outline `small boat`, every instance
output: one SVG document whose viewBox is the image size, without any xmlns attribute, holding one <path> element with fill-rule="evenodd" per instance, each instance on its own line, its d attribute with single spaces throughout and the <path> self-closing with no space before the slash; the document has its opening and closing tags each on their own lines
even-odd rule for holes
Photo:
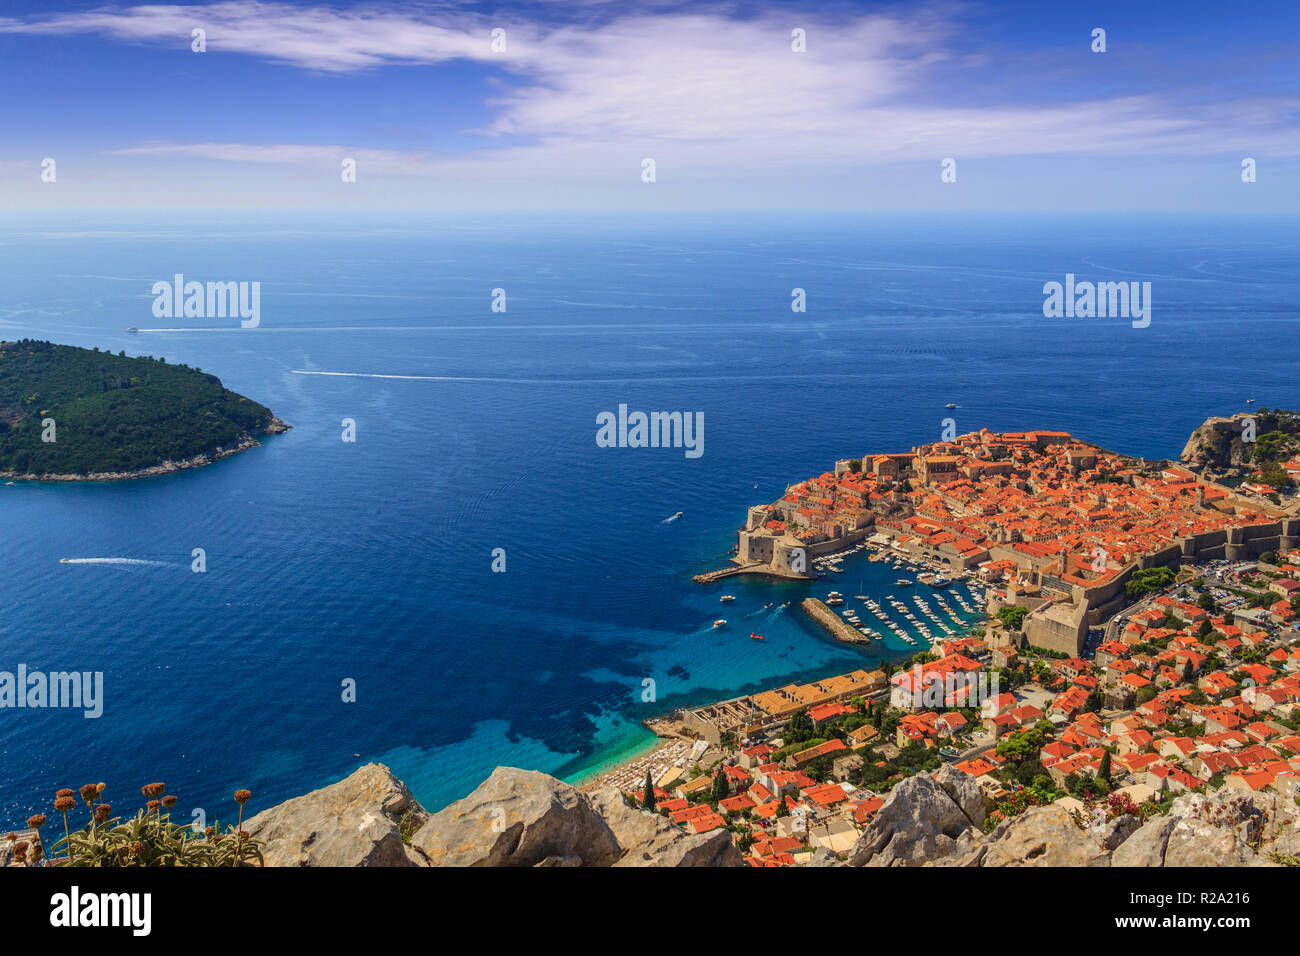
<svg viewBox="0 0 1300 956">
<path fill-rule="evenodd" d="M 947 403 L 944 407 L 947 409 L 955 409 L 959 407 L 956 403 Z"/>
<path fill-rule="evenodd" d="M 126 331 L 132 333 L 139 332 L 138 328 L 134 326 L 126 327 Z"/>
<path fill-rule="evenodd" d="M 909 587 L 913 585 L 912 580 L 904 578 L 900 578 L 895 581 L 896 586 L 901 587 Z"/>
<path fill-rule="evenodd" d="M 735 595 L 725 594 L 720 597 L 720 603 L 729 603 L 735 601 Z"/>
<path fill-rule="evenodd" d="M 1254 404 L 1256 400 L 1252 397 L 1246 400 L 1246 404 Z"/>
<path fill-rule="evenodd" d="M 760 635 L 752 631 L 749 638 L 756 640 L 760 640 L 760 641 L 765 639 L 763 635 Z"/>
<path fill-rule="evenodd" d="M 720 628 L 726 626 L 728 620 L 724 619 L 718 619 L 713 622 L 713 628 Z"/>
</svg>

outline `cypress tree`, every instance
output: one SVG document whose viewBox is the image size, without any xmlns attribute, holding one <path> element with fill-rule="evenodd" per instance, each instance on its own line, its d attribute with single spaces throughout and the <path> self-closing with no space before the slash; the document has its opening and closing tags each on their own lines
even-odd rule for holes
<svg viewBox="0 0 1300 956">
<path fill-rule="evenodd" d="M 713 783 L 712 798 L 715 803 L 727 798 L 729 794 L 729 787 L 724 767 L 720 765 L 716 771 Z"/>
</svg>

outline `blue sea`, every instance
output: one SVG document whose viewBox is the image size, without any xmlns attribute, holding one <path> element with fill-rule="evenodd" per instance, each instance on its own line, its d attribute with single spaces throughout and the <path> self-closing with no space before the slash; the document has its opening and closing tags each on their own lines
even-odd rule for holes
<svg viewBox="0 0 1300 956">
<path fill-rule="evenodd" d="M 253 790 L 252 811 L 338 779 L 369 760 L 385 761 L 431 809 L 463 796 L 500 763 L 576 778 L 653 740 L 640 721 L 673 708 L 906 656 L 906 645 L 839 646 L 783 603 L 828 589 L 884 595 L 898 574 L 858 559 L 816 585 L 751 581 L 702 588 L 690 575 L 724 565 L 746 510 L 842 459 L 937 440 L 949 415 L 958 430 L 1060 428 L 1114 450 L 1172 458 L 1204 417 L 1256 407 L 1300 407 L 1296 368 L 1300 241 L 1295 219 L 1023 217 L 589 217 L 170 219 L 107 215 L 0 221 L 0 339 L 38 338 L 189 363 L 268 406 L 294 430 L 204 469 L 127 483 L 0 485 L 0 669 L 103 671 L 106 703 L 98 720 L 70 710 L 0 710 L 0 829 L 50 806 L 55 790 L 103 780 L 117 809 L 134 808 L 140 784 L 161 779 L 185 807 L 229 817 L 234 788 Z M 151 286 L 178 273 L 199 281 L 260 281 L 261 327 L 245 330 L 231 319 L 154 319 Z M 1123 319 L 1044 319 L 1042 285 L 1070 274 L 1087 281 L 1151 281 L 1152 323 L 1142 330 Z M 704 413 L 704 450 L 597 447 L 596 415 L 619 408 Z M 807 312 L 791 312 L 793 288 L 806 290 Z M 206 550 L 207 572 L 191 571 L 193 549 Z M 341 441 L 343 419 L 356 421 L 356 442 Z M 506 572 L 493 573 L 493 549 L 505 549 Z M 496 288 L 505 289 L 506 311 L 491 310 Z"/>
</svg>

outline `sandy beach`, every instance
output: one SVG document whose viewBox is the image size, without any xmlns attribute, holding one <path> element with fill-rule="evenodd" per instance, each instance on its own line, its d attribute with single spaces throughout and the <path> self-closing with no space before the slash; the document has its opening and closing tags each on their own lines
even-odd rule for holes
<svg viewBox="0 0 1300 956">
<path fill-rule="evenodd" d="M 693 742 L 677 737 L 669 739 L 661 739 L 649 749 L 610 766 L 598 769 L 578 784 L 580 790 L 591 791 L 613 786 L 622 792 L 640 793 L 643 789 L 647 770 L 655 781 L 672 766 L 685 767 Z"/>
</svg>

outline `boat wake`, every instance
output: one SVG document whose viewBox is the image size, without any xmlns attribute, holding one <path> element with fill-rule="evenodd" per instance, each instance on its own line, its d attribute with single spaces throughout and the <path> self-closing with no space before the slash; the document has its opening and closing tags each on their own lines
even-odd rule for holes
<svg viewBox="0 0 1300 956">
<path fill-rule="evenodd" d="M 155 560 L 141 559 L 122 557 L 88 557 L 84 558 L 59 558 L 61 564 L 80 565 L 133 566 L 173 567 L 177 565 Z"/>
<path fill-rule="evenodd" d="M 663 524 L 671 523 L 679 519 L 683 514 L 683 512 L 678 512 L 673 515 L 665 519 L 664 519 L 659 523 Z"/>
</svg>

